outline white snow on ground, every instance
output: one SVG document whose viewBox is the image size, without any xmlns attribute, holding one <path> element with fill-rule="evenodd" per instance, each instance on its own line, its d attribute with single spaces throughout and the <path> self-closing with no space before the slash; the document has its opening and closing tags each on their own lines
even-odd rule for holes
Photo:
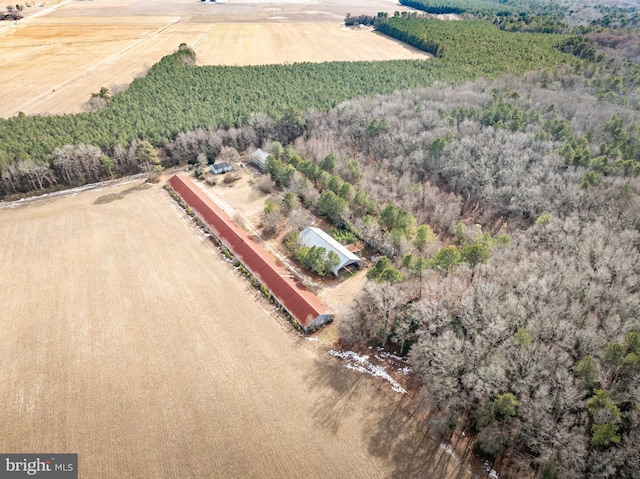
<svg viewBox="0 0 640 479">
<path fill-rule="evenodd" d="M 335 357 L 342 359 L 346 362 L 345 367 L 359 372 L 381 378 L 389 383 L 393 391 L 403 394 L 407 393 L 405 389 L 387 373 L 386 369 L 382 366 L 376 365 L 369 362 L 369 356 L 365 355 L 359 355 L 352 351 L 344 351 L 328 350 L 329 354 Z"/>
<path fill-rule="evenodd" d="M 393 366 L 397 366 L 394 362 L 402 364 L 408 364 L 408 358 L 406 357 L 399 356 L 390 352 L 386 352 L 382 347 L 376 347 L 375 350 L 379 352 L 373 355 L 378 361 L 383 362 L 389 362 Z M 406 366 L 397 368 L 398 372 L 405 376 L 412 372 L 412 368 L 408 365 Z M 369 346 L 368 350 L 369 349 L 373 349 L 373 346 Z"/>
<path fill-rule="evenodd" d="M 484 470 L 488 473 L 488 477 L 491 479 L 499 479 L 498 473 L 497 473 L 495 469 L 492 468 L 490 462 L 485 460 L 483 466 L 484 466 Z"/>
<path fill-rule="evenodd" d="M 384 351 L 381 349 L 383 348 L 377 348 L 378 351 L 382 351 L 374 356 L 381 361 L 385 361 L 385 360 L 390 358 L 399 362 L 403 362 L 405 363 L 409 361 L 406 357 L 402 357 L 389 352 Z"/>
</svg>

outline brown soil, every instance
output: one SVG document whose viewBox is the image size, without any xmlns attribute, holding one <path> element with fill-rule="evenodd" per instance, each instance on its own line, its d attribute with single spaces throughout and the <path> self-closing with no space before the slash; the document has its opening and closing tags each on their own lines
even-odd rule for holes
<svg viewBox="0 0 640 479">
<path fill-rule="evenodd" d="M 321 477 L 468 477 L 438 445 L 425 439 L 401 406 L 406 396 L 389 394 L 386 385 L 346 370 L 322 349 L 301 346 L 312 344 L 283 327 L 280 319 L 195 227 L 162 189 L 136 181 L 55 198 L 45 198 L 0 209 L 0 286 L 4 306 L 0 323 L 0 431 L 0 450 L 15 452 L 79 452 L 80 477 L 104 478 Z"/>
<path fill-rule="evenodd" d="M 0 22 L 0 37 L 3 47 L 0 51 L 0 117 L 14 116 L 21 111 L 27 114 L 55 114 L 80 112 L 92 93 L 103 87 L 126 85 L 184 42 L 195 48 L 199 65 L 240 65 L 303 62 L 374 60 L 429 58 L 425 53 L 374 32 L 344 29 L 340 24 L 347 12 L 370 13 L 404 8 L 389 0 L 358 1 L 348 4 L 337 1 L 264 3 L 260 2 L 217 4 L 202 4 L 196 0 L 178 0 L 154 3 L 152 9 L 147 1 L 114 2 L 109 0 L 63 2 L 55 9 L 30 8 L 27 17 L 16 24 L 12 22 Z"/>
</svg>

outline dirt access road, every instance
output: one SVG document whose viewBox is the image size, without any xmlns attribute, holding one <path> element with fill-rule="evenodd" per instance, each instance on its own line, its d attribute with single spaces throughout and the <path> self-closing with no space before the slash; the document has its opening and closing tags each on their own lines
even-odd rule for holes
<svg viewBox="0 0 640 479">
<path fill-rule="evenodd" d="M 346 13 L 361 14 L 405 9 L 391 0 L 325 0 L 317 2 L 309 0 L 283 1 L 277 3 L 229 0 L 227 4 L 204 4 L 196 0 L 179 0 L 156 2 L 141 1 L 94 0 L 63 2 L 47 13 L 33 7 L 27 10 L 27 17 L 16 25 L 9 23 L 0 26 L 0 37 L 3 47 L 0 51 L 0 117 L 11 117 L 21 111 L 27 114 L 55 114 L 80 112 L 84 103 L 103 86 L 109 87 L 126 85 L 184 42 L 196 49 L 199 65 L 239 65 L 346 60 L 424 59 L 430 57 L 423 52 L 371 31 L 343 28 L 342 21 Z"/>
<path fill-rule="evenodd" d="M 150 187 L 138 181 L 0 209 L 0 289 L 3 307 L 0 317 L 0 450 L 15 452 L 78 452 L 81 478 L 301 478 L 454 477 L 457 463 L 415 432 L 416 426 L 398 406 L 405 396 L 389 392 L 388 384 L 348 371 L 325 351 L 285 327 L 243 278 L 239 276 L 158 186 Z"/>
</svg>

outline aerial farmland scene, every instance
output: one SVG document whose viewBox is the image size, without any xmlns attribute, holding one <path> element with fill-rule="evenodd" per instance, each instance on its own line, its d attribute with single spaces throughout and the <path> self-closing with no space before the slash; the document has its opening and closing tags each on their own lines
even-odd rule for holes
<svg viewBox="0 0 640 479">
<path fill-rule="evenodd" d="M 636 1 L 510 0 L 158 0 L 54 0 L 0 5 L 0 465 L 0 478 L 43 476 L 74 478 L 347 478 L 521 479 L 639 478 L 640 463 L 640 6 Z"/>
</svg>

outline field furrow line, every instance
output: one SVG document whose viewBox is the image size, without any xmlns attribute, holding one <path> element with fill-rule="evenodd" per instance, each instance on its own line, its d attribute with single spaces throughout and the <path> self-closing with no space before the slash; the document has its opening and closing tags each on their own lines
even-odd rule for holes
<svg viewBox="0 0 640 479">
<path fill-rule="evenodd" d="M 62 88 L 72 83 L 100 67 L 111 62 L 113 62 L 135 48 L 164 32 L 180 21 L 180 17 L 168 24 L 154 31 L 142 38 L 132 43 L 126 47 L 98 62 L 87 68 L 80 73 L 71 77 L 63 82 L 55 86 L 54 90 Z M 51 93 L 47 91 L 35 96 L 26 103 L 22 105 L 21 110 L 27 109 L 40 101 Z"/>
</svg>

